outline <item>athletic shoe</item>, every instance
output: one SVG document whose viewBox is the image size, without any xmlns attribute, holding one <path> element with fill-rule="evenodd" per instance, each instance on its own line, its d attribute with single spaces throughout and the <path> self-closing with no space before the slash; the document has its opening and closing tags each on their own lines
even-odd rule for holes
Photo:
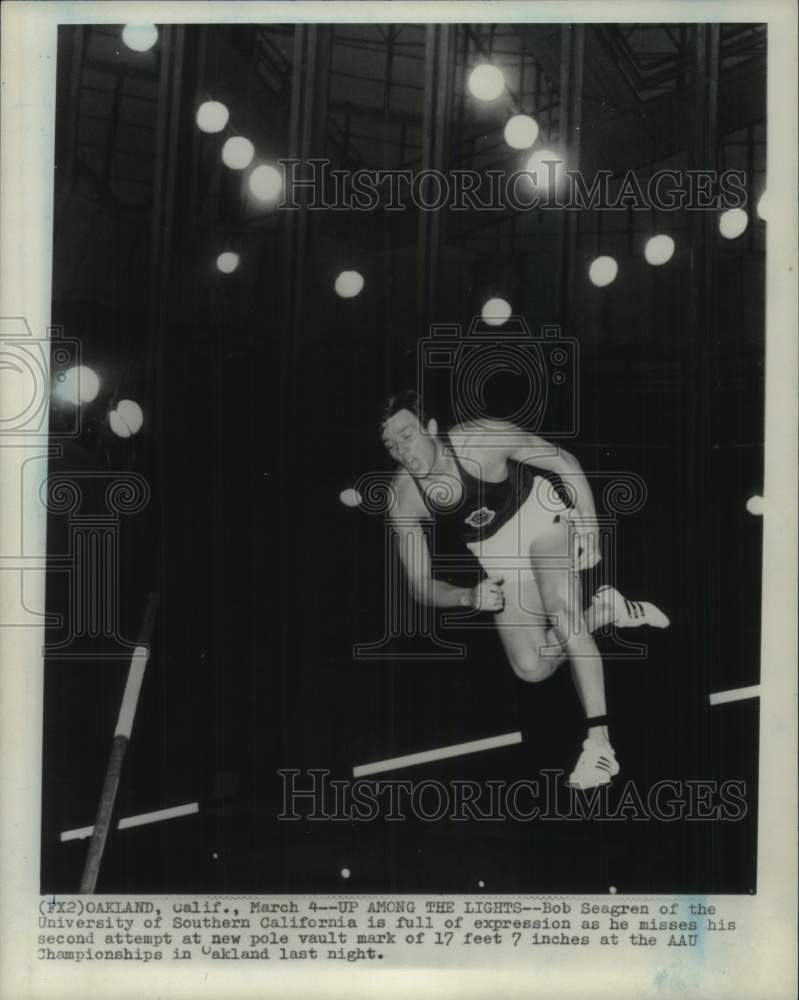
<svg viewBox="0 0 799 1000">
<path fill-rule="evenodd" d="M 588 789 L 603 785 L 609 784 L 612 778 L 619 773 L 620 767 L 616 759 L 614 749 L 608 744 L 603 744 L 588 738 L 583 742 L 583 749 L 576 765 L 567 782 L 568 787 L 583 789 Z"/>
<path fill-rule="evenodd" d="M 593 603 L 603 603 L 610 606 L 613 617 L 611 623 L 623 628 L 636 627 L 646 625 L 657 628 L 667 628 L 670 624 L 670 620 L 659 608 L 650 602 L 632 601 L 625 598 L 613 587 L 606 585 L 599 588 L 593 599 Z"/>
</svg>

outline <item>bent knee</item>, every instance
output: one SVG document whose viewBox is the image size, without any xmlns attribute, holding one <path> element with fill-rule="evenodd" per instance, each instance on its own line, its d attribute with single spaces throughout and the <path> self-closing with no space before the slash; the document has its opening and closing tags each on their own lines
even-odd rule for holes
<svg viewBox="0 0 799 1000">
<path fill-rule="evenodd" d="M 575 602 L 564 598 L 559 595 L 547 602 L 547 611 L 550 616 L 551 626 L 560 642 L 566 642 L 570 636 L 584 632 L 584 621 L 582 612 Z"/>
<path fill-rule="evenodd" d="M 522 680 L 531 683 L 536 683 L 547 679 L 553 672 L 553 664 L 545 660 L 533 650 L 516 653 L 509 657 L 514 674 Z"/>
</svg>

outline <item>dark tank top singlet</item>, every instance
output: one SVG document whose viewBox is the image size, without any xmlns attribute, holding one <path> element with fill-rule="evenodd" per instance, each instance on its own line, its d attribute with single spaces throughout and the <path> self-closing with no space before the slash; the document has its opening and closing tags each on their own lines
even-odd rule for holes
<svg viewBox="0 0 799 1000">
<path fill-rule="evenodd" d="M 450 476 L 437 480 L 427 489 L 414 477 L 414 481 L 425 505 L 436 525 L 467 543 L 491 537 L 514 516 L 530 495 L 536 473 L 530 465 L 507 459 L 508 475 L 502 482 L 492 482 L 479 479 L 466 471 L 457 456 L 447 433 L 443 432 L 439 435 L 446 451 L 453 459 L 461 481 L 461 496 L 457 496 L 457 485 Z"/>
</svg>

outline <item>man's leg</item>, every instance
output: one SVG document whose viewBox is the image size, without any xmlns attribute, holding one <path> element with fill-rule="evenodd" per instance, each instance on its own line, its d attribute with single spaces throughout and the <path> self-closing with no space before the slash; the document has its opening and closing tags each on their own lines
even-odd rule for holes
<svg viewBox="0 0 799 1000">
<path fill-rule="evenodd" d="M 547 619 L 558 613 L 547 610 L 536 580 L 530 575 L 510 572 L 505 575 L 504 593 L 506 600 L 505 607 L 494 618 L 498 633 L 515 676 L 527 682 L 538 683 L 551 676 L 564 657 L 547 656 L 546 648 L 551 645 L 548 635 Z M 607 740 L 585 740 L 582 754 L 569 782 L 584 788 L 607 782 L 612 775 L 618 772 L 618 765 Z M 585 692 L 587 696 L 581 699 L 587 715 L 594 711 L 604 710 L 604 685 L 601 662 L 597 652 L 598 669 L 586 671 L 586 662 L 579 660 L 580 670 L 574 671 L 578 692 Z M 569 656 L 574 648 L 559 618 L 557 642 L 562 642 Z M 607 736 L 606 728 L 603 723 L 592 735 Z"/>
<path fill-rule="evenodd" d="M 520 574 L 516 571 L 506 571 L 504 577 L 503 591 L 505 598 L 505 608 L 494 617 L 499 636 L 514 672 L 521 679 L 532 682 L 538 682 L 549 678 L 569 656 L 566 645 L 557 629 L 546 622 L 550 616 L 546 610 L 535 579 L 530 574 Z M 590 632 L 597 631 L 612 621 L 610 610 L 603 605 L 593 604 L 585 611 L 585 621 Z"/>
<path fill-rule="evenodd" d="M 667 628 L 670 624 L 669 618 L 656 606 L 649 602 L 628 600 L 614 588 L 606 585 L 599 588 L 583 615 L 588 632 L 592 635 L 611 624 L 621 628 L 648 626 L 659 628 Z M 551 626 L 547 633 L 547 646 L 541 654 L 555 669 L 563 663 L 568 656 L 565 643 L 561 641 L 555 628 Z"/>
<path fill-rule="evenodd" d="M 544 625 L 542 621 L 535 623 L 536 615 L 543 620 L 547 615 L 537 585 L 529 578 L 522 585 L 520 596 L 522 609 L 520 613 L 514 612 L 514 598 L 505 597 L 509 604 L 502 618 L 497 620 L 497 625 L 501 626 L 502 622 L 512 623 L 517 627 L 514 633 L 505 628 L 500 634 L 512 664 L 515 656 L 517 663 L 523 658 L 536 660 L 536 667 L 529 672 L 545 675 L 536 676 L 536 680 L 547 679 L 568 657 L 566 646 L 557 629 L 551 625 Z M 613 609 L 608 603 L 593 601 L 584 612 L 584 620 L 589 633 L 593 634 L 613 621 Z M 527 632 L 521 633 L 517 626 L 525 626 Z M 504 590 L 508 587 L 507 581 Z"/>
<path fill-rule="evenodd" d="M 549 626 L 546 632 L 546 644 L 540 651 L 541 657 L 552 666 L 552 672 L 560 666 L 568 657 L 565 641 L 561 638 L 557 629 L 553 626 Z M 592 635 L 613 621 L 613 614 L 611 606 L 604 602 L 592 601 L 583 616 L 587 630 Z"/>
<path fill-rule="evenodd" d="M 599 651 L 584 619 L 579 574 L 571 570 L 570 551 L 571 541 L 568 524 L 561 520 L 538 533 L 530 548 L 531 563 L 544 609 L 551 619 L 553 629 L 571 661 L 573 678 L 586 718 L 588 732 L 583 752 L 571 780 L 583 788 L 606 782 L 619 770 L 609 742 L 603 666 Z M 602 619 L 600 614 L 599 619 L 595 614 L 593 624 Z"/>
<path fill-rule="evenodd" d="M 552 675 L 565 658 L 565 654 L 548 655 L 548 650 L 560 650 L 560 640 L 556 637 L 550 640 L 547 617 L 535 579 L 529 574 L 511 570 L 505 574 L 503 588 L 505 603 L 503 610 L 494 616 L 494 623 L 513 672 L 522 680 L 533 683 L 545 680 Z"/>
</svg>

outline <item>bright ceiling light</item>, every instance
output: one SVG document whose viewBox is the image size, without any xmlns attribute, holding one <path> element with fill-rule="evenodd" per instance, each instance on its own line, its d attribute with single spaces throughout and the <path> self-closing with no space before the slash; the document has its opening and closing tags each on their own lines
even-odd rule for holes
<svg viewBox="0 0 799 1000">
<path fill-rule="evenodd" d="M 507 144 L 513 149 L 528 149 L 535 143 L 539 133 L 539 127 L 535 120 L 527 115 L 519 114 L 510 118 L 504 129 L 504 137 Z"/>
<path fill-rule="evenodd" d="M 504 324 L 512 314 L 512 309 L 510 304 L 502 298 L 496 297 L 486 301 L 482 308 L 481 313 L 482 318 L 487 324 L 497 326 Z"/>
<path fill-rule="evenodd" d="M 597 287 L 604 287 L 609 285 L 616 279 L 618 272 L 618 264 L 614 257 L 603 255 L 597 257 L 591 262 L 588 273 L 590 281 Z"/>
<path fill-rule="evenodd" d="M 130 429 L 132 434 L 136 434 L 141 428 L 143 424 L 143 412 L 139 404 L 132 400 L 128 399 L 123 399 L 117 404 L 116 411 Z"/>
<path fill-rule="evenodd" d="M 281 173 L 273 166 L 265 164 L 255 168 L 250 175 L 248 182 L 251 193 L 259 200 L 266 202 L 274 201 L 280 196 L 283 186 Z"/>
<path fill-rule="evenodd" d="M 229 110 L 223 103 L 216 101 L 205 101 L 198 109 L 196 115 L 196 123 L 199 129 L 206 133 L 212 134 L 220 132 L 226 127 L 229 119 Z"/>
<path fill-rule="evenodd" d="M 98 396 L 100 385 L 99 376 L 91 369 L 83 365 L 73 367 L 59 375 L 54 394 L 58 399 L 75 405 L 92 402 Z"/>
<path fill-rule="evenodd" d="M 363 276 L 357 271 L 351 270 L 341 272 L 335 280 L 334 288 L 337 294 L 343 298 L 352 298 L 358 295 L 362 290 L 365 284 Z"/>
<path fill-rule="evenodd" d="M 719 219 L 719 231 L 724 238 L 732 240 L 737 238 L 743 234 L 747 227 L 748 223 L 748 218 L 747 214 L 743 209 L 735 208 L 723 212 Z"/>
<path fill-rule="evenodd" d="M 247 168 L 251 162 L 254 156 L 254 146 L 249 140 L 241 136 L 235 136 L 228 139 L 225 143 L 222 149 L 222 157 L 223 163 L 231 169 L 241 170 Z"/>
<path fill-rule="evenodd" d="M 130 49 L 137 52 L 145 52 L 152 48 L 156 43 L 158 39 L 158 29 L 152 24 L 128 24 L 123 27 L 122 36 L 123 43 Z"/>
<path fill-rule="evenodd" d="M 468 89 L 475 98 L 484 101 L 492 101 L 499 97 L 505 87 L 505 80 L 501 71 L 496 67 L 490 64 L 481 64 L 474 68 L 469 75 L 467 82 Z"/>
<path fill-rule="evenodd" d="M 350 488 L 342 491 L 339 495 L 339 499 L 344 506 L 351 508 L 357 508 L 363 501 L 362 495 L 357 490 Z"/>
<path fill-rule="evenodd" d="M 239 265 L 240 258 L 237 253 L 227 251 L 220 254 L 216 261 L 216 266 L 222 273 L 229 274 L 234 272 Z"/>
<path fill-rule="evenodd" d="M 645 246 L 644 251 L 645 258 L 648 263 L 655 266 L 663 265 L 671 259 L 675 251 L 675 241 L 668 235 L 660 234 L 652 237 L 648 240 Z"/>
</svg>

